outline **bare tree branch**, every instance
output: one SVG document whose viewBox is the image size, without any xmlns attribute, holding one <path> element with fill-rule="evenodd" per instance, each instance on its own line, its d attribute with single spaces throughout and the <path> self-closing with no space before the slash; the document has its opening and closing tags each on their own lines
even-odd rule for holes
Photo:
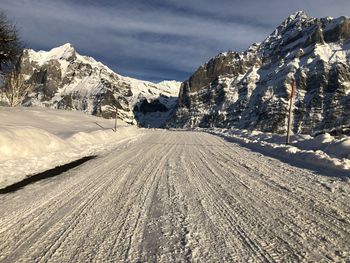
<svg viewBox="0 0 350 263">
<path fill-rule="evenodd" d="M 6 15 L 3 11 L 0 11 L 0 71 L 5 71 L 7 70 L 11 71 L 13 66 L 15 66 L 21 54 L 22 54 L 23 46 L 18 36 L 18 32 L 15 25 L 11 24 Z"/>
<path fill-rule="evenodd" d="M 34 85 L 34 84 L 30 82 L 25 80 L 24 75 L 21 73 L 19 68 L 15 67 L 13 70 L 5 75 L 5 83 L 4 87 L 5 95 L 8 100 L 9 104 L 11 107 L 15 107 L 21 104 L 25 96 L 33 89 Z"/>
<path fill-rule="evenodd" d="M 24 77 L 21 73 L 20 67 L 21 61 L 21 56 L 23 52 L 23 46 L 19 39 L 17 30 L 15 25 L 11 24 L 4 12 L 0 11 L 0 79 L 1 77 L 0 86 L 0 91 L 4 94 L 7 99 L 9 104 L 13 107 L 19 105 L 22 101 L 25 95 L 32 89 L 33 85 L 27 82 Z"/>
</svg>

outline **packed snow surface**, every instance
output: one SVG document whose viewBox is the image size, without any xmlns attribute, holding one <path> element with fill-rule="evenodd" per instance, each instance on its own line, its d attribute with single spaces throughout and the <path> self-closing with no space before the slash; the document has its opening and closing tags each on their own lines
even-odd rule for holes
<svg viewBox="0 0 350 263">
<path fill-rule="evenodd" d="M 104 154 L 60 175 L 40 181 L 13 192 L 0 194 L 0 262 L 215 262 L 348 262 L 350 258 L 349 250 L 350 234 L 350 191 L 349 176 L 339 177 L 326 170 L 321 173 L 297 167 L 263 155 L 205 132 L 171 131 L 157 131 L 148 133 L 133 142 L 122 142 L 111 152 Z"/>
<path fill-rule="evenodd" d="M 0 107 L 0 188 L 7 186 L 21 180 L 30 175 L 88 156 L 94 155 L 98 153 L 112 148 L 122 139 L 134 137 L 142 133 L 142 129 L 138 129 L 130 126 L 126 126 L 122 121 L 118 120 L 117 134 L 112 130 L 114 127 L 114 120 L 109 120 L 96 117 L 79 112 L 38 108 L 16 108 Z"/>
</svg>

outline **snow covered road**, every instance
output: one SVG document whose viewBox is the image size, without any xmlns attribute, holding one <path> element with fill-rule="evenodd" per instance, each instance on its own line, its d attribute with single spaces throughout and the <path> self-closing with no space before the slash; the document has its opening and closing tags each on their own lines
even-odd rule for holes
<svg viewBox="0 0 350 263">
<path fill-rule="evenodd" d="M 146 134 L 138 140 L 122 142 L 113 152 L 89 161 L 60 175 L 37 182 L 12 193 L 0 195 L 0 262 L 204 262 L 294 262 L 307 261 L 322 262 L 345 261 L 350 259 L 350 179 L 317 174 L 309 170 L 301 169 L 251 151 L 207 133 L 179 131 L 155 131 Z"/>
</svg>

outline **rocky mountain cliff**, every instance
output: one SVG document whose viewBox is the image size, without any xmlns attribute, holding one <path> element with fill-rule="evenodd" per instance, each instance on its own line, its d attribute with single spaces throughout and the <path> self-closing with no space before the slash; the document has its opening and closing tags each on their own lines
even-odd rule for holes
<svg viewBox="0 0 350 263">
<path fill-rule="evenodd" d="M 71 44 L 66 44 L 53 49 L 47 52 L 43 51 L 36 52 L 30 49 L 25 50 L 22 59 L 21 70 L 28 81 L 35 83 L 33 91 L 25 97 L 22 103 L 25 106 L 38 106 L 62 109 L 69 109 L 81 111 L 91 114 L 108 118 L 114 117 L 114 112 L 110 112 L 110 106 L 117 106 L 118 110 L 118 118 L 129 124 L 136 124 L 143 126 L 159 127 L 163 125 L 176 106 L 180 83 L 175 81 L 165 81 L 157 84 L 122 76 L 114 72 L 106 66 L 92 58 L 78 54 Z"/>
<path fill-rule="evenodd" d="M 186 81 L 181 85 L 178 108 L 171 121 L 172 125 L 180 127 L 229 127 L 234 126 L 238 128 L 255 129 L 269 132 L 286 133 L 288 105 L 291 92 L 291 79 L 295 78 L 296 88 L 293 115 L 293 132 L 298 133 L 306 133 L 310 134 L 327 131 L 335 134 L 350 133 L 350 18 L 346 17 L 332 18 L 313 18 L 302 12 L 297 12 L 289 17 L 278 26 L 275 31 L 262 42 L 254 44 L 244 52 L 226 52 L 218 55 L 202 66 Z"/>
</svg>

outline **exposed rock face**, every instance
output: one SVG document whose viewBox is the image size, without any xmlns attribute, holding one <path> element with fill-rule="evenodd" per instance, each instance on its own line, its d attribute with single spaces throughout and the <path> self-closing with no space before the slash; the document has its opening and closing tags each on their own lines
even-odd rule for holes
<svg viewBox="0 0 350 263">
<path fill-rule="evenodd" d="M 291 91 L 291 81 L 293 77 L 296 82 L 296 95 L 294 99 L 293 128 L 294 133 L 314 133 L 326 131 L 336 133 L 350 133 L 350 18 L 342 17 L 335 19 L 329 17 L 320 19 L 310 17 L 303 12 L 298 12 L 289 17 L 269 36 L 262 43 L 254 44 L 243 53 L 231 52 L 220 54 L 199 68 L 190 78 L 181 85 L 178 109 L 172 120 L 172 125 L 186 127 L 194 126 L 207 127 L 211 126 L 224 127 L 234 126 L 239 128 L 254 129 L 270 132 L 284 133 L 286 129 L 288 105 Z"/>
<path fill-rule="evenodd" d="M 114 112 L 111 112 L 110 106 L 117 106 L 118 110 L 118 117 L 127 123 L 134 124 L 141 124 L 157 127 L 163 126 L 167 117 L 172 113 L 177 101 L 180 83 L 173 81 L 167 81 L 156 84 L 150 82 L 138 80 L 122 76 L 112 71 L 106 66 L 90 57 L 82 56 L 77 53 L 71 44 L 66 44 L 62 46 L 55 48 L 48 52 L 42 51 L 36 52 L 29 49 L 24 51 L 21 67 L 22 72 L 26 75 L 28 79 L 36 83 L 34 90 L 25 98 L 22 104 L 25 106 L 39 106 L 63 109 L 69 109 L 83 111 L 91 114 L 108 118 L 114 118 Z M 145 111 L 139 110 L 136 115 L 133 108 L 143 101 L 159 104 L 163 107 L 161 112 L 158 108 L 152 108 L 153 112 L 149 110 Z M 151 115 L 159 112 L 156 119 L 152 119 Z M 151 120 L 152 124 L 146 122 Z"/>
</svg>

